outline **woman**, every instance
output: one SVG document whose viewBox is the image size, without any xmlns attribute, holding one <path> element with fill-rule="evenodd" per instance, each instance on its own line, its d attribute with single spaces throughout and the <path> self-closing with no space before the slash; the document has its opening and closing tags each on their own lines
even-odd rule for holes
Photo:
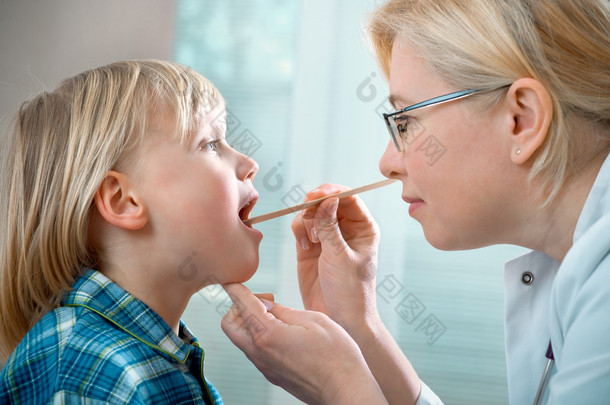
<svg viewBox="0 0 610 405">
<path fill-rule="evenodd" d="M 392 137 L 379 165 L 384 176 L 402 181 L 402 199 L 410 205 L 409 214 L 421 223 L 427 240 L 436 248 L 448 250 L 466 249 L 509 243 L 530 248 L 534 251 L 506 264 L 506 337 L 509 401 L 523 405 L 534 401 L 549 354 L 556 362 L 549 367 L 550 380 L 535 401 L 552 404 L 605 403 L 610 395 L 610 296 L 607 292 L 610 277 L 610 3 L 606 0 L 518 0 L 512 1 L 392 0 L 377 9 L 370 18 L 369 33 L 378 60 L 389 82 L 390 100 L 398 111 L 383 115 Z M 375 304 L 375 279 L 378 230 L 359 198 L 351 198 L 328 200 L 296 217 L 292 227 L 296 238 L 299 281 L 305 309 L 319 312 L 297 311 L 272 303 L 262 303 L 240 284 L 225 286 L 238 304 L 223 320 L 224 331 L 271 381 L 310 403 L 441 403 L 419 378 L 379 319 Z M 431 166 L 420 145 L 431 137 L 447 151 Z M 340 191 L 340 186 L 324 185 L 308 194 L 309 200 Z"/>
</svg>

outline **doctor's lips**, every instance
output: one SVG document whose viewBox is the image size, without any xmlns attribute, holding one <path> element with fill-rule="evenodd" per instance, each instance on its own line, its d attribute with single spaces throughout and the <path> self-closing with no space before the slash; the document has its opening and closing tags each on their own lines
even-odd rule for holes
<svg viewBox="0 0 610 405">
<path fill-rule="evenodd" d="M 409 204 L 409 210 L 408 208 L 409 215 L 413 216 L 414 213 L 420 208 L 425 205 L 425 203 L 422 199 L 411 198 L 407 196 L 402 196 L 403 200 Z"/>
<path fill-rule="evenodd" d="M 423 203 L 424 201 L 420 199 L 412 198 L 411 198 L 407 196 L 403 196 L 402 198 L 405 202 L 409 204 L 418 203 Z"/>
<path fill-rule="evenodd" d="M 256 203 L 258 199 L 258 195 L 255 191 L 247 197 L 244 203 L 240 209 L 238 214 L 241 220 L 249 227 L 251 227 L 251 225 L 248 221 L 250 214 Z"/>
</svg>

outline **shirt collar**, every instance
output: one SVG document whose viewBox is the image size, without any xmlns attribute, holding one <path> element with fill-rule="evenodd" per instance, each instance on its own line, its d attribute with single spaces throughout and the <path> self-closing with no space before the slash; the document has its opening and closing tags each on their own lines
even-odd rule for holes
<svg viewBox="0 0 610 405">
<path fill-rule="evenodd" d="M 582 211 L 579 217 L 575 230 L 573 239 L 574 243 L 598 220 L 605 214 L 610 213 L 610 155 L 608 155 L 605 160 L 598 174 L 594 184 L 588 196 Z"/>
<path fill-rule="evenodd" d="M 85 307 L 97 313 L 128 333 L 157 351 L 162 355 L 170 360 L 183 363 L 187 360 L 192 344 L 199 346 L 197 341 L 183 323 L 180 324 L 180 334 L 185 337 L 185 340 L 180 339 L 163 319 L 148 306 L 110 280 L 100 272 L 87 268 L 76 281 L 72 289 L 63 299 L 62 306 L 78 306 Z"/>
</svg>

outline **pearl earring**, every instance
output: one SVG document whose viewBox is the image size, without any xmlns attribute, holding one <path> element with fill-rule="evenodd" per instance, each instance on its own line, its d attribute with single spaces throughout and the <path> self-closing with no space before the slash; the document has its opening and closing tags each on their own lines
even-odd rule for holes
<svg viewBox="0 0 610 405">
<path fill-rule="evenodd" d="M 521 148 L 517 148 L 515 152 L 518 156 L 521 152 Z"/>
</svg>

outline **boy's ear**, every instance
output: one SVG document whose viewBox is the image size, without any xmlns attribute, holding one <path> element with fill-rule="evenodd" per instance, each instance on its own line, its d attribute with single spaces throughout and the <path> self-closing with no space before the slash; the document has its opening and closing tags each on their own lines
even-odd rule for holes
<svg viewBox="0 0 610 405">
<path fill-rule="evenodd" d="M 127 176 L 111 170 L 106 176 L 95 195 L 94 200 L 97 210 L 104 219 L 113 225 L 128 230 L 138 230 L 145 226 L 148 221 L 148 214 L 146 208 L 141 200 L 136 194 Z"/>
<path fill-rule="evenodd" d="M 511 159 L 516 164 L 522 164 L 529 160 L 540 147 L 546 138 L 551 124 L 553 113 L 553 105 L 549 93 L 539 81 L 529 78 L 520 78 L 513 83 L 507 93 L 508 107 L 512 119 L 511 128 Z"/>
</svg>

